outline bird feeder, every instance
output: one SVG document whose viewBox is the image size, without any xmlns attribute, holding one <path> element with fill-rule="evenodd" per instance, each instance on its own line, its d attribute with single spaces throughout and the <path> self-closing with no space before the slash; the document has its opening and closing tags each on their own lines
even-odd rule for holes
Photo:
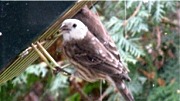
<svg viewBox="0 0 180 101">
<path fill-rule="evenodd" d="M 45 48 L 43 49 L 48 49 L 57 39 L 59 37 L 55 37 L 53 36 L 56 36 L 59 28 L 64 19 L 72 18 L 80 9 L 86 5 L 90 6 L 94 4 L 96 1 L 76 1 L 78 2 L 72 1 L 55 1 L 51 2 L 47 1 L 48 2 L 38 1 L 34 2 L 26 1 L 17 2 L 13 1 L 2 1 L 0 2 L 1 8 L 1 16 L 0 39 L 0 85 L 13 78 L 19 75 L 31 64 L 38 59 L 39 55 L 37 51 L 36 52 L 36 47 L 37 45 L 41 45 Z M 43 41 L 51 38 L 53 37 L 55 38 L 52 39 L 47 42 Z"/>
</svg>

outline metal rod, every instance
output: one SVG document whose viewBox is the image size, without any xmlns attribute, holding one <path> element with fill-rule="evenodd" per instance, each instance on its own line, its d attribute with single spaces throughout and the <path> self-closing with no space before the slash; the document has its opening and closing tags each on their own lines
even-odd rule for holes
<svg viewBox="0 0 180 101">
<path fill-rule="evenodd" d="M 47 63 L 47 64 L 52 70 L 56 70 L 49 62 L 47 58 L 41 53 L 39 49 L 38 50 L 36 46 L 35 48 L 35 46 L 32 42 L 32 47 L 38 54 L 43 61 Z M 39 44 L 40 44 L 40 43 L 39 42 Z"/>
</svg>

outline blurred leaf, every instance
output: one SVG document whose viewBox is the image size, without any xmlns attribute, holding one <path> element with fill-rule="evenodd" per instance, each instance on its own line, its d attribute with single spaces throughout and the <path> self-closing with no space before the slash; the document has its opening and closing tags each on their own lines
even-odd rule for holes
<svg viewBox="0 0 180 101">
<path fill-rule="evenodd" d="M 52 81 L 50 86 L 50 90 L 51 92 L 55 92 L 59 90 L 60 88 L 64 88 L 69 86 L 67 84 L 69 83 L 67 81 L 68 77 L 63 75 L 63 74 L 58 73 L 55 77 L 52 78 Z"/>
<path fill-rule="evenodd" d="M 46 75 L 48 71 L 46 67 L 47 66 L 46 63 L 42 62 L 42 63 L 29 66 L 25 71 L 25 72 L 20 75 L 13 80 L 12 83 L 15 85 L 25 83 L 27 83 L 27 78 L 29 74 L 35 74 L 36 76 L 45 77 L 45 75 Z"/>
<path fill-rule="evenodd" d="M 178 101 L 179 99 L 179 94 L 177 93 L 177 89 L 179 85 L 178 83 L 173 83 L 175 84 L 170 84 L 165 87 L 161 87 L 163 86 L 154 88 L 150 91 L 150 96 L 148 96 L 148 101 Z M 157 96 L 154 96 L 155 95 Z"/>
<path fill-rule="evenodd" d="M 120 101 L 120 97 L 119 93 L 115 93 L 111 94 L 111 95 L 108 99 L 107 101 Z M 123 99 L 121 95 L 121 99 L 122 98 L 121 100 Z"/>
<path fill-rule="evenodd" d="M 161 19 L 165 13 L 164 9 L 163 11 L 164 6 L 161 2 L 157 1 L 156 4 L 156 8 L 155 12 L 153 16 L 153 20 L 158 23 L 162 20 Z"/>
<path fill-rule="evenodd" d="M 80 95 L 77 93 L 74 94 L 66 99 L 65 101 L 80 101 Z"/>
<path fill-rule="evenodd" d="M 164 82 L 166 81 L 161 78 L 158 78 L 158 84 L 161 86 L 165 86 L 166 83 Z"/>
</svg>

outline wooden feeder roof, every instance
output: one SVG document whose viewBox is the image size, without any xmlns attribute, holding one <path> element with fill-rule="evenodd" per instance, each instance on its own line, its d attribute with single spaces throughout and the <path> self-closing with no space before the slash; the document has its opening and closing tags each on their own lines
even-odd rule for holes
<svg viewBox="0 0 180 101">
<path fill-rule="evenodd" d="M 0 85 L 5 82 L 20 74 L 31 64 L 36 60 L 37 60 L 39 56 L 38 55 L 34 50 L 29 51 L 29 53 L 25 56 L 22 55 L 29 46 L 33 43 L 38 41 L 42 41 L 56 34 L 57 34 L 59 28 L 63 20 L 73 17 L 80 9 L 86 5 L 91 5 L 95 3 L 97 1 L 77 1 L 79 2 L 72 1 L 44 2 L 40 1 L 36 2 L 8 2 L 4 1 L 0 3 L 3 10 L 2 12 L 1 10 L 1 26 L 0 31 L 2 35 L 0 35 L 0 45 L 1 49 L 0 62 Z M 54 40 L 51 40 L 43 45 L 45 49 L 49 48 L 57 39 L 56 37 Z"/>
</svg>

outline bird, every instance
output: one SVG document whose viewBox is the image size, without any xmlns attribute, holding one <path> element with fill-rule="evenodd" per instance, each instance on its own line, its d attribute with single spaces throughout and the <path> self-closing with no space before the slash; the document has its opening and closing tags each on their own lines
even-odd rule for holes
<svg viewBox="0 0 180 101">
<path fill-rule="evenodd" d="M 114 42 L 109 35 L 107 31 L 101 22 L 97 14 L 93 13 L 87 6 L 87 5 L 85 6 L 72 18 L 80 20 L 82 22 L 88 27 L 90 32 L 95 36 L 96 36 L 96 37 L 106 48 L 108 50 L 118 59 L 120 60 L 120 62 L 121 62 L 119 54 L 119 53 Z M 128 68 L 127 71 L 129 71 Z M 125 67 L 124 69 L 126 69 Z"/>
<path fill-rule="evenodd" d="M 94 82 L 100 80 L 107 80 L 109 83 L 118 88 L 118 89 L 126 101 L 134 101 L 134 98 L 131 93 L 126 86 L 125 81 L 129 81 L 131 80 L 126 69 L 124 69 L 124 67 L 118 58 L 110 51 L 105 46 L 94 34 L 90 32 L 88 28 L 84 23 L 77 19 L 67 19 L 63 21 L 61 26 L 60 29 L 63 36 L 63 51 L 66 56 L 68 59 L 74 66 L 76 70 L 75 76 L 77 76 L 86 81 L 90 82 Z"/>
<path fill-rule="evenodd" d="M 103 44 L 106 49 L 114 55 L 117 60 L 119 60 L 120 63 L 122 63 L 122 61 L 120 57 L 119 53 L 114 41 L 111 39 L 110 35 L 106 29 L 101 22 L 99 17 L 98 13 L 95 13 L 91 11 L 87 5 L 85 5 L 82 9 L 75 14 L 73 18 L 76 19 L 77 19 L 84 23 L 88 28 L 91 33 Z M 126 66 L 122 64 L 121 66 L 124 70 L 122 71 L 126 72 L 129 72 L 129 70 Z"/>
</svg>

